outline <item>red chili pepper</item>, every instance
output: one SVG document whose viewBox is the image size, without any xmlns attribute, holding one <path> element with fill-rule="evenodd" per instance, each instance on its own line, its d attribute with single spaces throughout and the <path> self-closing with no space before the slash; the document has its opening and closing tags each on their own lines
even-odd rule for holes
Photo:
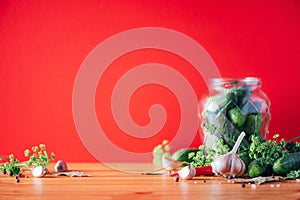
<svg viewBox="0 0 300 200">
<path fill-rule="evenodd" d="M 210 175 L 214 175 L 213 171 L 212 170 L 212 166 L 200 166 L 202 167 L 197 167 L 195 168 L 196 172 L 196 175 L 194 176 L 199 176 L 204 175 L 208 176 Z"/>
<path fill-rule="evenodd" d="M 171 177 L 178 176 L 179 175 L 177 171 L 176 172 L 172 172 L 170 175 Z"/>
<path fill-rule="evenodd" d="M 195 167 L 196 172 L 195 176 L 211 176 L 215 174 L 212 171 L 212 167 L 210 166 L 203 166 L 199 167 Z M 178 172 L 173 172 L 169 175 L 173 177 L 175 176 L 178 176 L 179 175 Z"/>
</svg>

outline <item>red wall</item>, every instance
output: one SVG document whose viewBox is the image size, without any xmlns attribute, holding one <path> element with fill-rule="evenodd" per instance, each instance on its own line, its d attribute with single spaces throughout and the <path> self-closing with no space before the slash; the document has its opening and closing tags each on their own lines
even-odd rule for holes
<svg viewBox="0 0 300 200">
<path fill-rule="evenodd" d="M 54 151 L 59 159 L 63 159 L 67 161 L 94 161 L 95 159 L 86 149 L 79 138 L 74 122 L 72 111 L 72 93 L 76 75 L 83 61 L 93 48 L 108 38 L 123 31 L 141 27 L 162 27 L 178 31 L 192 38 L 204 47 L 216 64 L 222 76 L 229 77 L 258 76 L 263 80 L 263 89 L 267 94 L 271 101 L 272 120 L 270 126 L 270 135 L 278 133 L 288 139 L 299 135 L 300 92 L 298 79 L 300 62 L 299 56 L 300 48 L 300 2 L 296 0 L 268 1 L 176 1 L 172 0 L 142 1 L 134 0 L 90 1 L 30 0 L 25 1 L 17 0 L 1 0 L 0 5 L 0 130 L 1 135 L 0 144 L 0 155 L 13 153 L 20 157 L 24 149 L 40 143 L 45 143 L 50 151 Z M 173 101 L 171 107 L 167 108 L 168 116 L 176 122 L 169 126 L 166 135 L 171 138 L 172 131 L 176 131 L 180 111 L 172 111 L 172 105 L 177 108 L 179 102 Z M 161 62 L 169 56 L 160 56 L 156 53 L 145 50 L 137 60 L 142 60 L 153 54 L 153 58 Z M 193 78 L 194 72 L 186 68 L 187 64 L 182 64 L 181 71 L 190 75 L 195 85 L 199 77 Z M 207 88 L 203 82 L 197 86 L 197 94 L 199 98 Z M 159 99 L 166 103 L 173 94 L 166 94 Z M 137 151 L 144 148 L 144 144 L 135 144 Z M 157 100 L 149 98 L 155 94 L 147 96 L 149 105 Z M 196 146 L 201 142 L 197 138 L 192 145 Z M 122 139 L 118 142 L 126 145 L 127 141 Z M 172 57 L 166 63 L 172 65 Z M 160 89 L 153 87 L 150 93 Z M 101 107 L 97 106 L 97 113 L 101 112 Z M 136 95 L 137 100 L 144 97 Z M 155 140 L 160 143 L 161 136 Z M 128 140 L 128 146 L 134 145 Z M 101 95 L 95 96 L 101 99 Z M 140 123 L 144 123 L 142 117 Z"/>
</svg>

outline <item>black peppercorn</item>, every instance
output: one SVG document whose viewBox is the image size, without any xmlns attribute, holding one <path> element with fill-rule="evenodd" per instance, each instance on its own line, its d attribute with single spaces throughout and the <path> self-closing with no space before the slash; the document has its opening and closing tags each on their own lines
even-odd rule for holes
<svg viewBox="0 0 300 200">
<path fill-rule="evenodd" d="M 11 170 L 9 173 L 9 176 L 13 176 L 13 172 Z"/>
</svg>

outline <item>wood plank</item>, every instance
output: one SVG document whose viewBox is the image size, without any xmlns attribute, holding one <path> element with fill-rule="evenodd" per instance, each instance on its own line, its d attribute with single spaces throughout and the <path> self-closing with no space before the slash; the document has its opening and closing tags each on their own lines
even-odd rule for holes
<svg viewBox="0 0 300 200">
<path fill-rule="evenodd" d="M 20 183 L 16 183 L 14 178 L 6 175 L 0 175 L 0 199 L 95 199 L 129 199 L 133 200 L 138 199 L 208 199 L 287 199 L 300 199 L 300 182 L 295 180 L 258 185 L 253 189 L 249 183 L 244 189 L 240 183 L 230 183 L 227 179 L 219 177 L 196 177 L 191 180 L 184 180 L 174 181 L 174 178 L 167 175 L 142 175 L 139 173 L 127 173 L 115 170 L 98 163 L 69 163 L 69 169 L 81 171 L 91 175 L 91 177 L 60 177 L 48 175 L 43 178 L 33 178 L 28 172 L 29 178 L 22 178 Z M 144 164 L 126 164 L 134 166 L 137 169 L 141 169 Z"/>
</svg>

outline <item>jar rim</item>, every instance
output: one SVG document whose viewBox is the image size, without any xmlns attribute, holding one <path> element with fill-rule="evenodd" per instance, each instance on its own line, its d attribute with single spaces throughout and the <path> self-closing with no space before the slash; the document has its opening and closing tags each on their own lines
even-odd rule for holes
<svg viewBox="0 0 300 200">
<path fill-rule="evenodd" d="M 225 78 L 215 78 L 211 79 L 211 82 L 212 86 L 217 86 L 225 88 L 229 88 L 239 86 L 254 86 L 258 87 L 261 86 L 262 83 L 260 78 L 256 77 L 252 77 L 236 78 L 229 78 L 223 77 Z"/>
</svg>

